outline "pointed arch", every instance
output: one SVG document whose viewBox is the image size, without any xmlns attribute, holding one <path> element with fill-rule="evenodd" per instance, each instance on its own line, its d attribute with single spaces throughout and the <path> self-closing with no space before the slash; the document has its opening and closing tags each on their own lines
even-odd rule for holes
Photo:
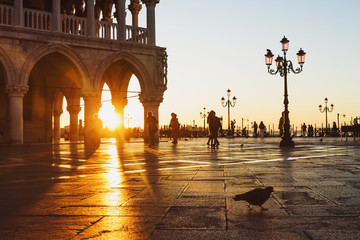
<svg viewBox="0 0 360 240">
<path fill-rule="evenodd" d="M 2 65 L 4 69 L 5 80 L 8 86 L 14 86 L 18 85 L 16 81 L 16 74 L 14 66 L 10 58 L 4 50 L 0 47 L 0 62 Z"/>
<path fill-rule="evenodd" d="M 120 61 L 123 61 L 130 65 L 132 73 L 136 76 L 139 81 L 140 87 L 142 92 L 145 92 L 152 88 L 153 88 L 153 86 L 150 75 L 144 63 L 135 56 L 127 52 L 118 52 L 116 53 L 111 55 L 106 58 L 101 64 L 97 70 L 95 77 L 95 82 L 94 84 L 95 88 L 100 88 L 102 83 L 102 79 L 105 73 L 109 68 L 113 64 Z"/>
<path fill-rule="evenodd" d="M 29 76 L 33 68 L 39 60 L 48 55 L 52 53 L 59 53 L 68 58 L 75 67 L 75 71 L 79 74 L 80 78 L 80 83 L 82 88 L 92 88 L 92 85 L 87 68 L 83 61 L 81 57 L 75 53 L 72 49 L 64 45 L 60 44 L 49 44 L 34 51 L 26 60 L 22 68 L 20 78 L 19 80 L 21 85 L 28 85 Z"/>
</svg>

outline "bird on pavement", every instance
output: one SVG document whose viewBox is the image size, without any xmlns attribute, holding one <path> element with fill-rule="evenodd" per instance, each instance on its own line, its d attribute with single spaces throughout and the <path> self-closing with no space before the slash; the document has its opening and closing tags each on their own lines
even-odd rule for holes
<svg viewBox="0 0 360 240">
<path fill-rule="evenodd" d="M 324 140 L 322 138 L 318 141 L 322 142 Z"/>
<path fill-rule="evenodd" d="M 268 198 L 269 199 L 271 194 L 273 191 L 273 187 L 266 187 L 265 189 L 259 188 L 257 188 L 245 193 L 236 195 L 235 196 L 233 199 L 236 201 L 244 200 L 245 201 L 248 203 L 248 208 L 252 210 L 253 209 L 249 206 L 251 205 L 255 205 L 260 206 L 260 208 L 263 210 L 268 210 L 262 207 L 262 206 Z"/>
</svg>

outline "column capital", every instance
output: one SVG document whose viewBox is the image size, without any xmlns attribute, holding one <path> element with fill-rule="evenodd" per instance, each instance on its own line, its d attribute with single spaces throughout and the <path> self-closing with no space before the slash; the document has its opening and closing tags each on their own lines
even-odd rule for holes
<svg viewBox="0 0 360 240">
<path fill-rule="evenodd" d="M 154 6 L 159 3 L 160 0 L 142 0 L 143 3 L 147 5 L 145 6 L 151 5 L 149 6 L 153 5 Z"/>
<path fill-rule="evenodd" d="M 30 87 L 24 86 L 7 86 L 5 89 L 6 93 L 11 97 L 24 97 L 27 92 L 28 92 L 29 88 Z"/>
<path fill-rule="evenodd" d="M 140 4 L 140 0 L 131 0 L 131 2 L 128 6 L 128 8 L 132 14 L 138 14 L 142 8 L 142 5 Z"/>
<path fill-rule="evenodd" d="M 100 90 L 85 90 L 81 92 L 81 96 L 83 97 L 84 101 L 91 100 L 97 100 L 100 96 Z"/>
<path fill-rule="evenodd" d="M 123 108 L 128 104 L 128 99 L 126 98 L 119 99 L 113 98 L 112 101 L 112 105 L 116 108 L 114 109 Z"/>
<path fill-rule="evenodd" d="M 163 100 L 163 94 L 147 94 L 141 93 L 139 97 L 140 102 L 145 106 L 148 107 L 158 107 Z"/>
<path fill-rule="evenodd" d="M 63 111 L 64 110 L 55 110 L 54 113 L 54 117 L 60 117 L 62 115 Z"/>
<path fill-rule="evenodd" d="M 69 105 L 71 106 L 67 106 L 67 108 L 66 108 L 70 115 L 71 114 L 77 114 L 81 111 L 81 107 L 77 105 Z"/>
</svg>

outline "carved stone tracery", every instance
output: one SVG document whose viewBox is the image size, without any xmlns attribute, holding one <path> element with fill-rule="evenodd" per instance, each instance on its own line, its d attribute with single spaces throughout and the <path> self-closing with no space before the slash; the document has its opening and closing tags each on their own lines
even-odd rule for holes
<svg viewBox="0 0 360 240">
<path fill-rule="evenodd" d="M 166 50 L 162 50 L 157 56 L 157 65 L 159 74 L 159 78 L 161 81 L 160 83 L 166 87 L 167 85 L 167 77 L 168 69 L 167 60 L 168 56 Z"/>
</svg>

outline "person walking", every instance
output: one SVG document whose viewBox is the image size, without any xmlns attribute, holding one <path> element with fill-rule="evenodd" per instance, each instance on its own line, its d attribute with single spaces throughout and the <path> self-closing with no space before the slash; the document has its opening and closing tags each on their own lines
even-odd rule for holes
<svg viewBox="0 0 360 240">
<path fill-rule="evenodd" d="M 257 132 L 258 126 L 255 120 L 253 125 L 254 131 L 254 135 L 253 133 L 254 137 L 257 137 Z"/>
<path fill-rule="evenodd" d="M 177 116 L 177 114 L 173 113 L 171 113 L 171 120 L 169 126 L 170 129 L 171 127 L 172 138 L 173 136 L 173 142 L 171 143 L 176 144 L 177 144 L 179 135 L 179 130 L 180 126 Z"/>
<path fill-rule="evenodd" d="M 153 147 L 155 143 L 155 135 L 158 130 L 158 122 L 156 118 L 154 117 L 152 112 L 150 110 L 147 114 L 147 116 L 146 123 L 150 140 L 149 147 Z"/>
<path fill-rule="evenodd" d="M 259 125 L 260 133 L 260 137 L 263 138 L 264 138 L 265 128 L 266 128 L 262 120 Z"/>
<path fill-rule="evenodd" d="M 303 123 L 302 128 L 302 136 L 305 137 L 306 135 L 306 133 L 307 127 L 305 123 Z"/>
</svg>

